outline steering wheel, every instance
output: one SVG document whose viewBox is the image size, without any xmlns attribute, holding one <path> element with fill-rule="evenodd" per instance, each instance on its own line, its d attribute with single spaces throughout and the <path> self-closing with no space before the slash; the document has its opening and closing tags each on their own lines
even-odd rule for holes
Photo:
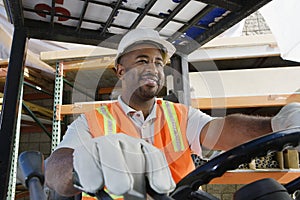
<svg viewBox="0 0 300 200">
<path fill-rule="evenodd" d="M 147 189 L 148 194 L 154 199 L 158 200 L 175 199 L 181 200 L 184 199 L 192 199 L 193 194 L 199 197 L 204 197 L 201 199 L 214 200 L 219 200 L 218 199 L 202 191 L 197 190 L 201 185 L 209 183 L 213 178 L 219 177 L 223 175 L 226 171 L 236 169 L 240 165 L 244 163 L 249 163 L 253 159 L 257 157 L 261 157 L 266 155 L 272 152 L 281 151 L 287 148 L 297 147 L 300 143 L 300 128 L 293 128 L 268 134 L 238 146 L 232 149 L 217 156 L 208 162 L 194 170 L 181 180 L 177 185 L 175 189 L 170 196 L 165 195 L 157 193 L 148 186 Z M 299 188 L 300 182 L 299 178 L 286 186 L 288 191 L 292 192 Z M 100 193 L 103 195 L 96 195 L 100 199 L 111 199 L 101 191 Z"/>
<path fill-rule="evenodd" d="M 235 169 L 240 165 L 244 163 L 248 163 L 256 157 L 266 156 L 269 153 L 277 151 L 281 151 L 289 147 L 297 147 L 300 143 L 300 128 L 294 128 L 272 133 L 271 133 L 243 144 L 223 153 L 191 172 L 178 183 L 175 189 L 170 196 L 174 199 L 188 199 L 187 197 L 193 192 L 195 192 L 201 185 L 209 183 L 213 178 L 219 177 L 223 175 L 227 170 L 231 170 Z"/>
</svg>

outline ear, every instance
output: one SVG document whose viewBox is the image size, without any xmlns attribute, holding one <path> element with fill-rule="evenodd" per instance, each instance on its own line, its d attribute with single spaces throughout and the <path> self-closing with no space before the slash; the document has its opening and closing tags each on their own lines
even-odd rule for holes
<svg viewBox="0 0 300 200">
<path fill-rule="evenodd" d="M 122 80 L 123 76 L 125 73 L 125 67 L 121 64 L 117 64 L 116 69 L 117 67 L 116 72 L 116 73 L 119 79 Z"/>
</svg>

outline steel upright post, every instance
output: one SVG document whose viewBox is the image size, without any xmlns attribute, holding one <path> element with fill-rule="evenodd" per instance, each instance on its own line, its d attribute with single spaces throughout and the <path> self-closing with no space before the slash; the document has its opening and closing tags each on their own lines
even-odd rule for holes
<svg viewBox="0 0 300 200">
<path fill-rule="evenodd" d="M 9 181 L 10 169 L 13 155 L 13 151 L 15 136 L 17 119 L 19 102 L 20 93 L 22 85 L 24 68 L 25 53 L 27 41 L 27 37 L 25 31 L 22 29 L 18 28 L 14 30 L 14 31 L 9 63 L 4 91 L 3 104 L 0 119 L 0 180 L 0 199 L 2 200 L 6 199 Z"/>
</svg>

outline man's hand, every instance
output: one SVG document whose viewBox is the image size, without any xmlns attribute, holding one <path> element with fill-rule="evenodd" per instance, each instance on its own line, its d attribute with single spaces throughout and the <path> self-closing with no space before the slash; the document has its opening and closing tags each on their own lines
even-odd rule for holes
<svg viewBox="0 0 300 200">
<path fill-rule="evenodd" d="M 288 104 L 281 109 L 278 114 L 273 117 L 271 121 L 272 129 L 274 132 L 286 129 L 300 127 L 300 103 L 296 102 Z"/>
<path fill-rule="evenodd" d="M 73 162 L 74 168 L 80 183 L 78 188 L 86 192 L 95 193 L 100 190 L 105 186 L 110 192 L 116 195 L 122 195 L 127 194 L 143 198 L 145 198 L 146 190 L 146 177 L 147 177 L 150 185 L 157 193 L 167 193 L 171 191 L 175 188 L 175 184 L 172 178 L 167 162 L 163 153 L 157 148 L 141 139 L 134 138 L 123 134 L 113 134 L 92 139 L 91 141 L 80 147 L 75 149 L 73 155 Z"/>
</svg>

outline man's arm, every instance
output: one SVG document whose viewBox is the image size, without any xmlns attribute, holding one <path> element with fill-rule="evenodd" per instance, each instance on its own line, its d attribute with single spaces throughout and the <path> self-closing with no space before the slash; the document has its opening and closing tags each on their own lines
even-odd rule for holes
<svg viewBox="0 0 300 200">
<path fill-rule="evenodd" d="M 75 150 L 68 148 L 61 148 L 56 150 L 55 150 L 48 159 L 46 166 L 45 173 L 45 177 L 46 185 L 50 188 L 54 190 L 59 194 L 63 196 L 73 196 L 81 192 L 77 189 L 73 187 L 73 181 L 72 177 L 73 177 L 72 173 L 73 169 L 73 151 Z"/>
<path fill-rule="evenodd" d="M 240 114 L 233 114 L 227 116 L 223 118 L 218 118 L 211 121 L 205 125 L 200 134 L 200 144 L 209 149 L 220 150 L 228 150 L 243 143 L 272 132 L 271 123 L 271 117 L 263 117 L 251 116 Z"/>
</svg>

